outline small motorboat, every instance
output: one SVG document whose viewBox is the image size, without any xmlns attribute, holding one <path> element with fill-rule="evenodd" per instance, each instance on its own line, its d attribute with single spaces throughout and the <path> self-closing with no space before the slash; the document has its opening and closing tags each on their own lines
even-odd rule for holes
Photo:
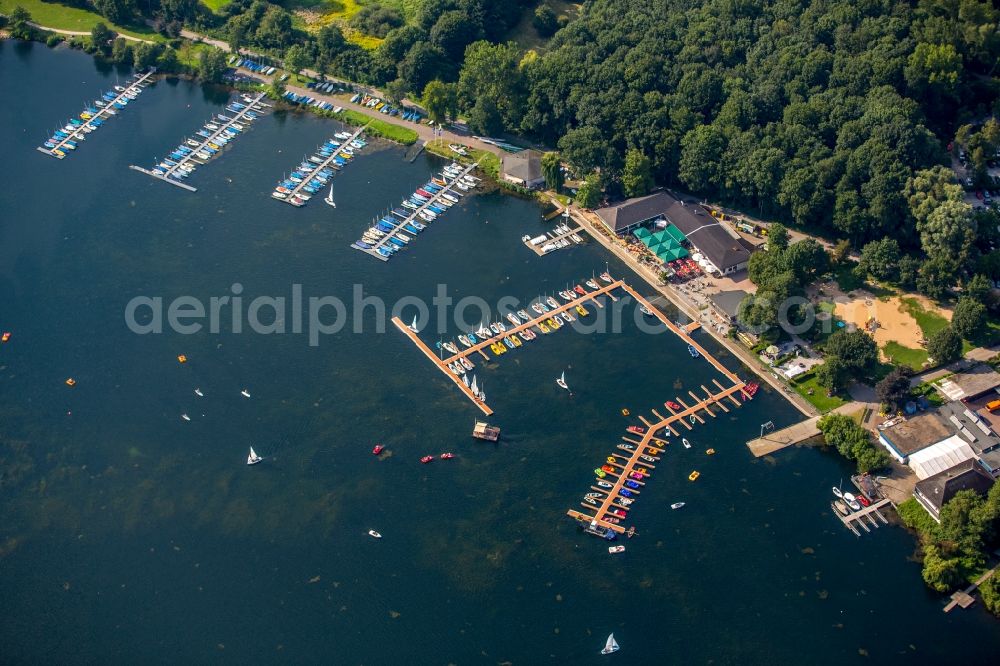
<svg viewBox="0 0 1000 666">
<path fill-rule="evenodd" d="M 606 477 L 606 472 L 599 468 L 595 468 L 594 472 L 597 477 L 602 479 Z"/>
<path fill-rule="evenodd" d="M 597 484 L 599 487 L 606 488 L 608 489 L 613 488 L 613 484 L 607 481 L 598 481 Z"/>
<path fill-rule="evenodd" d="M 448 452 L 444 453 L 443 453 L 438 456 L 442 459 L 452 459 L 456 456 L 452 453 Z"/>
<path fill-rule="evenodd" d="M 240 392 L 242 396 L 246 398 L 250 398 L 251 396 L 248 390 L 244 389 Z"/>
<path fill-rule="evenodd" d="M 645 434 L 645 428 L 640 426 L 631 425 L 626 428 L 628 432 L 635 434 Z"/>
<path fill-rule="evenodd" d="M 688 351 L 692 358 L 698 358 L 700 357 L 700 353 L 698 351 L 694 346 L 689 344 L 687 347 Z"/>
<path fill-rule="evenodd" d="M 204 395 L 200 388 L 196 388 L 194 391 L 195 394 L 200 397 L 204 397 Z"/>
<path fill-rule="evenodd" d="M 700 475 L 701 474 L 697 471 L 692 471 L 689 475 L 689 481 L 694 481 L 698 479 Z"/>
<path fill-rule="evenodd" d="M 573 290 L 577 293 L 581 295 L 585 295 L 587 292 L 580 284 L 576 284 Z"/>
<path fill-rule="evenodd" d="M 860 504 L 851 493 L 844 493 L 843 501 L 853 510 L 856 511 L 861 511 L 861 506 Z"/>
<path fill-rule="evenodd" d="M 4 332 L 0 338 L 0 342 L 5 343 L 9 341 L 11 337 L 11 332 Z"/>
<path fill-rule="evenodd" d="M 433 456 L 428 455 L 420 458 L 420 462 L 423 464 L 426 464 L 434 460 Z"/>
<path fill-rule="evenodd" d="M 606 465 L 602 465 L 601 469 L 607 473 L 615 473 L 617 470 L 609 464 L 604 464 Z"/>
<path fill-rule="evenodd" d="M 630 415 L 630 411 L 626 408 L 622 408 L 621 412 L 623 416 L 628 416 Z"/>
<path fill-rule="evenodd" d="M 247 465 L 254 465 L 260 463 L 263 459 L 259 454 L 258 456 L 251 445 L 249 452 L 247 460 Z"/>
<path fill-rule="evenodd" d="M 635 481 L 629 480 L 625 482 L 625 484 L 628 488 L 635 489 L 639 489 L 641 485 Z"/>
<path fill-rule="evenodd" d="M 871 501 L 863 495 L 858 495 L 856 499 L 863 507 L 867 507 L 871 505 Z"/>
<path fill-rule="evenodd" d="M 832 503 L 835 508 L 841 515 L 846 516 L 850 514 L 850 511 L 847 506 L 842 500 L 838 499 Z"/>
<path fill-rule="evenodd" d="M 688 449 L 692 448 L 690 443 L 686 438 L 682 438 L 682 443 L 684 447 L 684 448 Z"/>
<path fill-rule="evenodd" d="M 685 506 L 685 502 L 677 502 L 672 504 L 671 505 L 671 509 L 676 510 L 681 508 Z"/>
<path fill-rule="evenodd" d="M 376 539 L 381 539 L 382 535 L 378 532 L 374 530 L 368 530 L 368 535 Z"/>
<path fill-rule="evenodd" d="M 665 404 L 669 408 L 676 411 L 680 411 L 682 409 L 680 405 L 677 403 L 673 401 L 668 400 Z"/>
<path fill-rule="evenodd" d="M 710 448 L 706 450 L 706 454 L 709 455 L 714 455 L 716 452 L 714 448 Z"/>
<path fill-rule="evenodd" d="M 378 444 L 374 446 L 372 450 L 372 454 L 377 456 L 381 454 L 384 450 L 384 446 L 380 444 Z"/>
<path fill-rule="evenodd" d="M 836 487 L 833 487 L 832 490 L 833 494 L 838 498 L 843 498 L 843 493 L 840 488 Z"/>
<path fill-rule="evenodd" d="M 639 309 L 643 314 L 649 316 L 653 316 L 653 314 L 651 310 L 644 305 L 640 304 Z"/>
<path fill-rule="evenodd" d="M 191 421 L 190 417 L 185 413 L 184 412 L 181 416 L 182 419 L 186 421 Z"/>
<path fill-rule="evenodd" d="M 616 545 L 614 546 L 609 546 L 608 549 L 609 553 L 614 554 L 621 553 L 625 551 L 625 545 Z"/>
</svg>

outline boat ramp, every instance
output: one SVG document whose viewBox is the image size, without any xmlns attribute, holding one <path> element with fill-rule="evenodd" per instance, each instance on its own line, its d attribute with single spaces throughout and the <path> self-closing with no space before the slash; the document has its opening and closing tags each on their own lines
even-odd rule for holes
<svg viewBox="0 0 1000 666">
<path fill-rule="evenodd" d="M 440 183 L 430 183 L 424 186 L 434 190 L 423 190 L 427 196 L 416 194 L 403 204 L 404 208 L 399 208 L 384 216 L 371 228 L 365 232 L 366 236 L 350 245 L 355 249 L 362 251 L 382 261 L 386 261 L 397 251 L 408 243 L 410 237 L 400 233 L 405 228 L 408 233 L 418 233 L 439 215 L 456 202 L 462 193 L 455 190 L 460 186 L 469 189 L 470 185 L 465 184 L 479 181 L 469 173 L 478 166 L 478 162 L 462 168 L 454 163 L 442 173 Z M 367 236 L 367 234 L 377 234 L 378 238 Z"/>
<path fill-rule="evenodd" d="M 62 160 L 66 155 L 66 151 L 75 149 L 78 141 L 83 141 L 86 135 L 96 130 L 109 118 L 125 108 L 128 103 L 136 98 L 149 83 L 149 79 L 155 74 L 156 68 L 151 69 L 124 86 L 116 86 L 115 90 L 104 93 L 101 100 L 95 101 L 93 106 L 85 108 L 78 119 L 71 119 L 63 129 L 59 130 L 42 146 L 36 147 L 39 152 Z"/>
<path fill-rule="evenodd" d="M 328 181 L 327 177 L 319 175 L 327 169 L 340 170 L 346 161 L 353 158 L 355 149 L 361 149 L 365 144 L 360 138 L 368 124 L 348 135 L 345 131 L 337 136 L 342 142 L 331 140 L 318 148 L 318 154 L 310 158 L 311 162 L 305 162 L 293 172 L 293 179 L 281 181 L 271 196 L 275 199 L 299 208 Z"/>
<path fill-rule="evenodd" d="M 163 161 L 150 170 L 134 165 L 129 168 L 195 193 L 196 188 L 181 181 L 198 166 L 204 164 L 220 153 L 222 148 L 243 130 L 242 122 L 248 124 L 257 118 L 257 114 L 269 106 L 261 101 L 266 93 L 260 93 L 253 97 L 243 94 L 244 103 L 232 101 L 225 109 L 234 115 L 230 116 L 219 114 L 205 125 L 197 134 L 197 139 L 189 139 L 186 145 L 182 144 L 170 154 L 172 159 Z"/>
</svg>

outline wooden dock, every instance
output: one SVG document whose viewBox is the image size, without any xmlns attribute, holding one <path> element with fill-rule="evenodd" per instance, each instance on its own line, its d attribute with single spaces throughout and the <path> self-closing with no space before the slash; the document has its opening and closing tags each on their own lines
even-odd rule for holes
<svg viewBox="0 0 1000 666">
<path fill-rule="evenodd" d="M 776 431 L 771 432 L 761 437 L 748 441 L 747 444 L 753 456 L 758 457 L 769 455 L 784 448 L 804 442 L 821 434 L 818 425 L 820 417 L 817 416 Z"/>
<path fill-rule="evenodd" d="M 574 241 L 571 237 L 584 231 L 582 227 L 577 226 L 566 231 L 560 232 L 554 235 L 548 235 L 555 232 L 550 232 L 546 235 L 548 239 L 538 245 L 532 245 L 530 239 L 524 241 L 524 244 L 538 256 L 544 256 L 551 253 L 560 248 L 554 248 L 544 252 L 542 248 L 552 243 L 557 243 L 568 238 L 572 243 L 577 244 L 582 241 Z"/>
<path fill-rule="evenodd" d="M 857 536 L 861 535 L 857 528 L 859 525 L 865 532 L 871 532 L 871 528 L 879 528 L 879 520 L 883 524 L 888 524 L 888 521 L 879 509 L 892 504 L 891 500 L 886 498 L 874 503 L 857 511 L 853 511 L 847 516 L 842 515 L 831 502 L 831 509 L 844 525 Z"/>
<path fill-rule="evenodd" d="M 446 193 L 462 196 L 459 192 L 454 192 L 453 187 L 461 178 L 467 175 L 478 166 L 478 161 L 464 168 L 460 174 L 432 196 L 429 200 L 416 209 L 408 216 L 395 225 L 394 229 L 381 237 L 377 243 L 373 244 L 368 248 L 363 248 L 356 244 L 350 246 L 383 261 L 388 261 L 389 257 L 379 253 L 377 249 L 390 242 L 390 238 L 403 227 L 418 218 L 418 214 L 439 200 Z M 421 225 L 425 223 L 421 217 Z"/>
<path fill-rule="evenodd" d="M 327 158 L 322 162 L 316 165 L 312 173 L 315 173 L 327 167 L 336 157 L 344 155 L 344 148 L 350 145 L 350 143 L 358 138 L 370 123 L 364 126 L 359 128 L 347 139 L 343 139 L 343 143 Z M 311 177 L 302 178 L 302 182 L 298 183 L 286 197 L 282 199 L 275 197 L 271 197 L 277 200 L 297 207 L 292 201 L 292 198 L 300 192 L 310 182 Z"/>
<path fill-rule="evenodd" d="M 580 503 L 591 514 L 572 509 L 566 514 L 593 529 L 599 527 L 623 533 L 627 530 L 619 524 L 605 521 L 609 511 L 617 509 L 627 512 L 632 508 L 614 502 L 637 467 L 646 468 L 646 472 L 639 473 L 643 479 L 632 479 L 641 486 L 649 476 L 648 470 L 654 467 L 650 459 L 655 459 L 669 443 L 668 438 L 679 434 L 678 426 L 692 430 L 695 423 L 702 424 L 706 422 L 704 417 L 716 418 L 715 408 L 728 413 L 731 407 L 741 407 L 740 395 L 744 403 L 753 397 L 744 391 L 745 383 L 734 373 L 730 371 L 700 345 L 689 337 L 688 332 L 698 327 L 687 329 L 680 327 L 627 284 L 622 283 L 622 288 L 651 312 L 672 331 L 697 350 L 701 356 L 733 383 L 726 388 L 718 380 L 713 380 L 717 391 L 713 392 L 702 384 L 703 397 L 688 390 L 690 405 L 685 398 L 677 396 L 674 401 L 681 406 L 680 410 L 673 409 L 664 402 L 662 407 L 669 414 L 665 417 L 653 408 L 653 418 L 639 417 L 646 430 L 638 440 L 627 437 L 622 438 L 632 449 L 624 464 L 608 463 L 617 470 L 606 474 L 605 481 L 613 480 L 611 489 L 592 486 L 593 491 L 606 495 L 598 506 Z M 623 455 L 616 453 L 612 456 L 619 460 Z M 632 489 L 634 495 L 638 490 Z"/>
<path fill-rule="evenodd" d="M 992 576 L 1000 566 L 999 564 L 986 571 L 966 589 L 954 592 L 951 596 L 951 600 L 943 609 L 946 613 L 951 611 L 957 606 L 963 608 L 967 608 L 973 604 L 975 599 L 972 595 L 976 589 L 988 580 Z"/>
<path fill-rule="evenodd" d="M 605 285 L 598 289 L 567 302 L 517 326 L 507 324 L 507 330 L 498 335 L 494 335 L 456 353 L 443 358 L 434 353 L 412 330 L 397 317 L 392 318 L 393 323 L 416 344 L 432 362 L 458 386 L 463 393 L 487 415 L 492 414 L 493 410 L 487 405 L 486 401 L 476 397 L 470 388 L 465 385 L 460 376 L 454 374 L 448 366 L 453 363 L 477 354 L 487 361 L 491 358 L 483 349 L 507 336 L 515 336 L 522 331 L 537 326 L 555 315 L 577 306 L 589 303 L 597 303 L 596 297 L 605 294 L 611 295 L 611 291 L 624 285 L 620 280 Z"/>
<path fill-rule="evenodd" d="M 99 119 L 104 120 L 109 119 L 119 111 L 112 108 L 129 94 L 130 88 L 137 86 L 141 87 L 157 72 L 155 67 L 131 83 L 121 92 L 110 101 L 105 102 L 105 106 L 99 107 L 96 113 L 90 118 L 85 120 L 74 132 L 57 143 L 50 149 L 43 146 L 36 147 L 40 152 L 59 159 L 63 157 L 55 152 L 63 149 L 68 141 L 72 141 L 77 132 L 86 132 L 86 128 L 94 127 L 95 129 L 99 126 L 94 125 L 94 121 Z"/>
<path fill-rule="evenodd" d="M 241 120 L 249 120 L 246 114 L 261 110 L 259 104 L 266 93 L 259 93 L 254 99 L 247 101 L 245 107 L 228 120 L 222 121 L 220 126 L 208 138 L 203 137 L 199 145 L 193 148 L 173 165 L 165 168 L 162 175 L 135 165 L 130 165 L 130 169 L 137 171 L 192 192 L 197 191 L 194 187 L 182 182 L 179 178 L 172 177 L 178 170 L 191 163 L 204 164 L 204 162 L 196 158 L 196 154 L 212 143 L 230 127 Z"/>
</svg>

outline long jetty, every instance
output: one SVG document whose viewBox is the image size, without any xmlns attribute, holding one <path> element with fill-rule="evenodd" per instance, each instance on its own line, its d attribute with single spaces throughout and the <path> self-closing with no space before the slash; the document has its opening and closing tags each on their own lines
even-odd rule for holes
<svg viewBox="0 0 1000 666">
<path fill-rule="evenodd" d="M 152 68 L 133 82 L 115 97 L 111 100 L 105 103 L 105 106 L 99 107 L 97 112 L 79 126 L 78 131 L 87 131 L 83 128 L 97 127 L 94 123 L 95 120 L 103 120 L 118 112 L 113 109 L 114 105 L 120 103 L 122 99 L 128 96 L 130 89 L 134 86 L 141 86 L 151 77 L 155 74 L 156 69 Z M 73 134 L 64 138 L 57 143 L 50 149 L 43 146 L 36 147 L 38 151 L 59 159 L 63 157 L 55 152 L 62 149 L 68 141 L 72 140 Z"/>
<path fill-rule="evenodd" d="M 550 310 L 517 326 L 508 325 L 507 330 L 475 344 L 445 358 L 439 357 L 422 341 L 416 333 L 395 316 L 392 320 L 397 328 L 410 338 L 425 355 L 434 363 L 436 367 L 452 380 L 469 399 L 486 414 L 491 415 L 493 411 L 486 402 L 475 395 L 470 388 L 466 386 L 460 377 L 451 372 L 448 365 L 456 361 L 477 354 L 488 361 L 490 357 L 483 349 L 506 336 L 514 336 L 523 331 L 539 324 L 560 313 L 585 303 L 592 302 L 599 306 L 596 297 L 610 292 L 625 285 L 620 279 L 599 288 Z"/>
<path fill-rule="evenodd" d="M 345 147 L 349 146 L 351 142 L 357 139 L 367 127 L 369 123 L 364 126 L 356 130 L 348 139 L 344 139 L 340 147 L 336 150 L 327 158 L 315 167 L 314 172 L 317 172 L 325 168 L 338 157 L 342 155 Z M 293 206 L 292 197 L 296 196 L 309 182 L 311 178 L 303 178 L 301 182 L 295 186 L 287 197 L 278 200 Z"/>
<path fill-rule="evenodd" d="M 144 173 L 152 177 L 193 192 L 197 191 L 196 188 L 172 177 L 178 170 L 191 162 L 199 164 L 204 163 L 195 159 L 196 154 L 212 143 L 230 127 L 258 109 L 258 103 L 265 97 L 265 93 L 261 92 L 251 101 L 247 102 L 245 107 L 220 125 L 209 137 L 203 139 L 200 144 L 171 166 L 167 167 L 162 175 L 135 165 L 130 165 L 130 169 Z"/>
<path fill-rule="evenodd" d="M 410 223 L 418 217 L 420 212 L 425 210 L 439 200 L 444 193 L 451 193 L 454 185 L 463 177 L 469 174 L 478 164 L 478 162 L 470 165 L 464 169 L 457 177 L 453 179 L 445 186 L 431 197 L 417 209 L 412 211 L 410 215 L 395 225 L 392 231 L 387 232 L 375 243 L 368 248 L 364 248 L 353 244 L 350 246 L 364 252 L 382 261 L 388 261 L 389 257 L 380 254 L 377 249 L 388 243 L 390 238 L 394 236 L 401 228 Z"/>
</svg>

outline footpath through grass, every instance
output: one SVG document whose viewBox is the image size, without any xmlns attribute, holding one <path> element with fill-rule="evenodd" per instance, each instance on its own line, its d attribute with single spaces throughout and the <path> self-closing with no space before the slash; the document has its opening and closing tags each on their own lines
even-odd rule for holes
<svg viewBox="0 0 1000 666">
<path fill-rule="evenodd" d="M 96 24 L 103 22 L 112 30 L 119 33 L 150 41 L 164 42 L 167 40 L 146 26 L 131 26 L 127 28 L 115 25 L 102 16 L 92 11 L 41 0 L 0 0 L 0 12 L 8 16 L 18 5 L 29 12 L 33 23 L 55 29 L 89 33 Z"/>
</svg>

